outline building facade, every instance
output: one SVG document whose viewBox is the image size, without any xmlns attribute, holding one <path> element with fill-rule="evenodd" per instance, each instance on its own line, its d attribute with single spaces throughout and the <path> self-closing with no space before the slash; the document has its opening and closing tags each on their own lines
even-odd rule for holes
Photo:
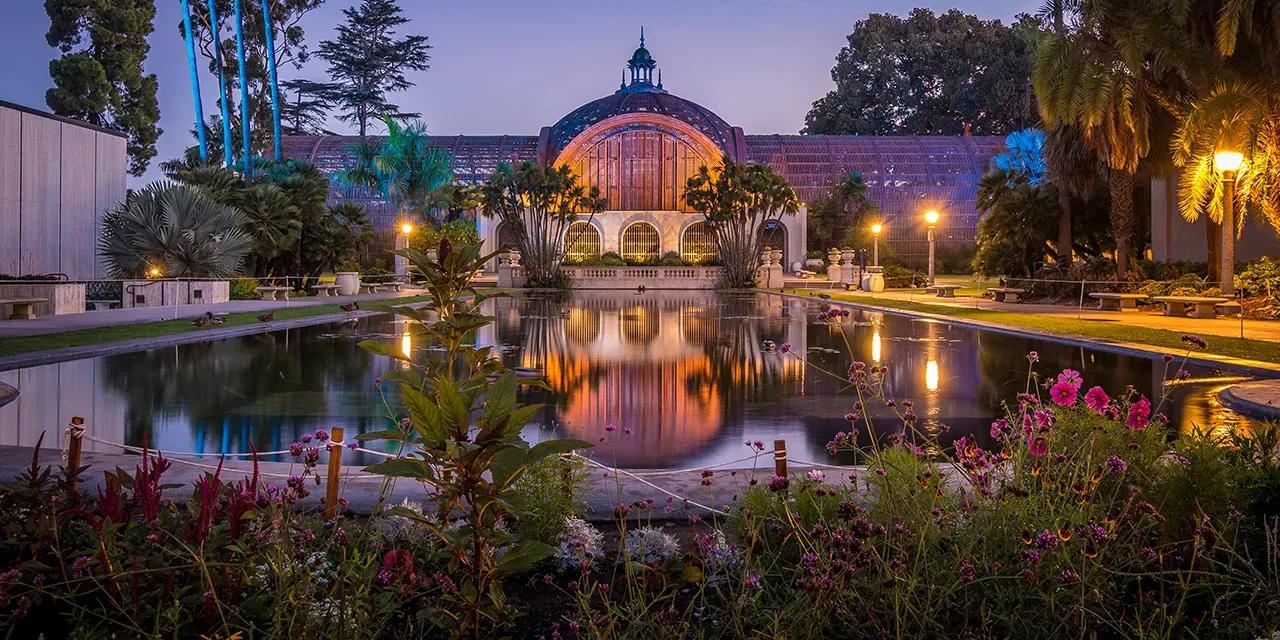
<svg viewBox="0 0 1280 640">
<path fill-rule="evenodd" d="M 533 161 L 548 166 L 568 165 L 587 185 L 596 186 L 609 202 L 605 213 L 583 218 L 569 229 L 576 252 L 617 252 L 625 258 L 656 258 L 671 251 L 693 259 L 715 248 L 700 214 L 692 213 L 681 197 L 687 180 L 701 165 L 716 166 L 725 156 L 735 161 L 767 163 L 789 181 L 804 205 L 827 194 L 838 176 L 849 170 L 861 172 L 886 228 L 885 239 L 900 259 L 922 258 L 927 252 L 926 230 L 920 215 L 930 207 L 944 213 L 937 236 L 942 249 L 974 243 L 978 218 L 975 202 L 977 184 L 993 156 L 1003 150 L 1003 137 L 922 136 L 748 135 L 709 109 L 666 91 L 656 62 L 642 38 L 626 65 L 622 82 L 615 92 L 580 106 L 534 136 L 433 136 L 430 143 L 452 154 L 455 174 L 462 182 L 483 182 L 501 162 Z M 286 156 L 312 162 L 324 171 L 337 172 L 349 164 L 355 136 L 290 136 L 285 139 Z M 763 231 L 766 244 L 784 249 L 783 264 L 788 271 L 804 258 L 806 243 L 806 208 Z M 374 194 L 336 185 L 330 199 L 363 203 L 381 234 L 391 234 L 396 223 L 394 207 Z M 480 237 L 492 246 L 503 245 L 506 236 L 497 221 L 479 217 Z"/>
<path fill-rule="evenodd" d="M 14 104 L 0 101 L 0 274 L 13 276 L 63 274 L 72 279 L 97 278 L 102 272 L 95 253 L 102 212 L 125 199 L 126 139 L 124 134 Z"/>
</svg>

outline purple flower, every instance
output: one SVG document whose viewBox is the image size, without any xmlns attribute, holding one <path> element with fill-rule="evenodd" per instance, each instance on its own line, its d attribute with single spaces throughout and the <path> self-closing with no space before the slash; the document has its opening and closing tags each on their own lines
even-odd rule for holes
<svg viewBox="0 0 1280 640">
<path fill-rule="evenodd" d="M 791 345 L 785 342 L 780 345 L 779 350 L 782 353 L 788 353 L 791 349 Z"/>
<path fill-rule="evenodd" d="M 326 442 L 329 438 L 329 433 L 322 429 L 317 429 L 314 434 L 314 439 L 320 442 Z"/>
<path fill-rule="evenodd" d="M 1202 338 L 1196 335 L 1190 334 L 1185 334 L 1181 336 L 1181 341 L 1189 345 L 1197 347 L 1201 349 L 1207 349 L 1207 342 Z"/>
<path fill-rule="evenodd" d="M 1037 457 L 1042 457 L 1048 454 L 1048 448 L 1047 439 L 1042 436 L 1035 436 L 1028 440 L 1028 450 L 1031 455 Z"/>
<path fill-rule="evenodd" d="M 1150 423 L 1151 405 L 1149 401 L 1145 396 L 1141 396 L 1139 400 L 1129 407 L 1126 418 L 1126 425 L 1131 429 L 1137 431 L 1144 430 Z"/>
<path fill-rule="evenodd" d="M 759 577 L 755 574 L 749 571 L 744 578 L 744 586 L 751 589 L 760 589 L 761 585 Z"/>
<path fill-rule="evenodd" d="M 290 444 L 289 449 L 290 454 L 295 457 L 301 457 L 303 450 L 302 443 L 297 441 Z"/>
<path fill-rule="evenodd" d="M 1106 459 L 1105 464 L 1109 472 L 1113 474 L 1123 474 L 1127 469 L 1127 462 L 1123 459 L 1115 455 L 1111 455 Z"/>
<path fill-rule="evenodd" d="M 807 476 L 808 480 L 818 483 L 822 483 L 824 480 L 824 475 L 823 471 L 816 469 L 808 471 Z"/>
<path fill-rule="evenodd" d="M 1070 569 L 1064 569 L 1061 573 L 1059 577 L 1064 584 L 1071 584 L 1076 582 L 1080 579 L 1078 573 Z"/>
<path fill-rule="evenodd" d="M 1083 380 L 1079 371 L 1068 369 L 1064 369 L 1057 377 L 1057 382 L 1061 383 L 1064 382 L 1075 385 L 1078 388 L 1082 386 Z"/>
<path fill-rule="evenodd" d="M 1004 437 L 1010 430 L 1010 423 L 1005 419 L 1001 418 L 992 423 L 990 429 L 990 438 L 997 439 Z"/>
<path fill-rule="evenodd" d="M 1079 385 L 1070 381 L 1064 381 L 1060 378 L 1050 389 L 1050 395 L 1053 402 L 1059 406 L 1066 407 L 1074 405 L 1077 399 Z"/>
<path fill-rule="evenodd" d="M 1094 386 L 1085 393 L 1085 404 L 1092 410 L 1101 416 L 1110 403 L 1110 399 L 1105 390 L 1098 386 Z"/>
<path fill-rule="evenodd" d="M 353 442 L 348 442 L 345 446 L 350 449 L 354 450 L 358 448 L 358 443 L 357 441 L 351 441 Z"/>
<path fill-rule="evenodd" d="M 769 486 L 770 490 L 776 492 L 785 491 L 789 486 L 789 479 L 784 476 L 779 476 L 775 475 L 770 481 Z"/>
<path fill-rule="evenodd" d="M 1059 538 L 1057 534 L 1049 529 L 1045 529 L 1039 534 L 1035 540 L 1036 547 L 1042 550 L 1051 550 L 1056 548 L 1059 544 Z"/>
<path fill-rule="evenodd" d="M 1191 377 L 1191 373 L 1187 370 L 1181 367 L 1176 374 L 1176 379 L 1181 381 L 1182 380 L 1186 380 Z"/>
</svg>

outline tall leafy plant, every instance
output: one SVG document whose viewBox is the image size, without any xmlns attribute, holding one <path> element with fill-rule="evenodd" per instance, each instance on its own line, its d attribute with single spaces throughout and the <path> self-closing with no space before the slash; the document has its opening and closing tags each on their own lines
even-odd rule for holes
<svg viewBox="0 0 1280 640">
<path fill-rule="evenodd" d="M 245 216 L 236 208 L 219 203 L 198 187 L 161 181 L 130 194 L 125 201 L 105 215 L 98 245 L 99 254 L 104 258 L 108 272 L 114 277 L 129 278 L 143 277 L 154 267 L 159 267 L 166 277 L 232 277 L 242 274 L 245 259 L 252 249 L 252 242 L 241 228 Z"/>
<path fill-rule="evenodd" d="M 386 115 L 383 121 L 389 133 L 378 143 L 365 139 L 352 147 L 353 161 L 334 177 L 342 183 L 376 192 L 395 203 L 402 217 L 423 217 L 437 203 L 441 189 L 453 183 L 452 160 L 449 154 L 431 145 L 424 125 L 418 122 L 404 124 Z"/>
<path fill-rule="evenodd" d="M 708 225 L 716 234 L 720 258 L 725 268 L 726 285 L 733 287 L 747 287 L 752 285 L 762 246 L 762 230 L 765 224 L 798 211 L 799 203 L 795 193 L 785 178 L 766 165 L 754 163 L 738 164 L 725 156 L 720 167 L 711 169 L 704 165 L 688 180 L 684 198 L 691 208 L 703 215 Z"/>
<path fill-rule="evenodd" d="M 398 385 L 405 415 L 393 429 L 361 435 L 366 439 L 386 439 L 399 443 L 407 455 L 369 466 L 365 470 L 394 478 L 408 478 L 433 485 L 434 515 L 399 507 L 392 514 L 419 522 L 449 550 L 450 575 L 463 577 L 456 591 L 426 617 L 459 637 L 486 638 L 498 631 L 510 613 L 503 594 L 502 578 L 525 570 L 554 551 L 550 545 L 523 537 L 502 524 L 517 516 L 515 484 L 531 465 L 545 458 L 588 446 L 584 441 L 546 440 L 531 446 L 520 434 L 541 407 L 519 404 L 516 377 L 488 346 L 476 346 L 472 340 L 476 331 L 494 320 L 481 311 L 488 297 L 472 287 L 472 279 L 495 254 L 484 254 L 477 245 L 455 245 L 445 240 L 438 245 L 436 261 L 411 248 L 400 252 L 421 272 L 431 303 L 425 308 L 397 308 L 395 312 L 412 320 L 419 337 L 436 347 L 415 356 L 406 355 L 398 347 L 375 341 L 361 343 L 366 349 L 396 359 L 406 365 L 383 378 Z"/>
<path fill-rule="evenodd" d="M 556 286 L 558 282 L 558 269 L 575 238 L 566 238 L 567 229 L 579 215 L 586 215 L 588 220 L 605 208 L 606 201 L 600 197 L 598 187 L 582 185 L 567 166 L 547 168 L 528 161 L 514 167 L 506 163 L 501 164 L 481 188 L 479 201 L 483 215 L 497 218 L 514 233 L 526 270 L 529 286 Z"/>
</svg>

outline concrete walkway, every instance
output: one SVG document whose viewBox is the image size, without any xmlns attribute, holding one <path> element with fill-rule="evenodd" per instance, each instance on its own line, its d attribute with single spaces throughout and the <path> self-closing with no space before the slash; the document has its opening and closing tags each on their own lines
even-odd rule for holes
<svg viewBox="0 0 1280 640">
<path fill-rule="evenodd" d="M 1280 420 L 1280 380 L 1260 380 L 1233 385 L 1223 390 L 1220 394 L 1221 401 L 1230 408 L 1244 414 L 1266 419 Z"/>
<path fill-rule="evenodd" d="M 330 305 L 339 313 L 338 306 L 355 301 L 362 302 L 384 300 L 420 295 L 423 291 L 416 289 L 406 289 L 406 291 L 335 297 L 298 297 L 286 301 L 266 300 L 237 300 L 215 304 L 199 304 L 92 311 L 76 314 L 41 317 L 33 320 L 0 320 L 0 338 L 36 335 L 178 319 L 192 319 L 207 312 L 219 314 L 250 312 L 262 313 L 271 310 Z"/>
<path fill-rule="evenodd" d="M 1189 317 L 1167 317 L 1155 309 L 1120 312 L 1098 310 L 1096 301 L 1086 299 L 1084 308 L 1052 304 L 1032 303 L 1002 303 L 986 298 L 967 296 L 952 298 L 941 298 L 921 290 L 888 290 L 877 294 L 858 291 L 839 292 L 857 301 L 865 298 L 868 304 L 874 304 L 877 299 L 901 300 L 944 307 L 978 309 L 1049 316 L 1115 323 L 1207 336 L 1211 335 L 1240 338 L 1242 322 L 1239 318 L 1198 319 Z M 1244 338 L 1260 340 L 1280 341 L 1280 320 L 1243 320 Z"/>
</svg>

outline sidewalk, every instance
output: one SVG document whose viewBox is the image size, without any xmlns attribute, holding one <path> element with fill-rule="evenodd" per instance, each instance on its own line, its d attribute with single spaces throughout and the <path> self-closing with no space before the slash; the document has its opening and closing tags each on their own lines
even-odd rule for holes
<svg viewBox="0 0 1280 640">
<path fill-rule="evenodd" d="M 855 291 L 840 291 L 842 295 L 854 300 L 864 299 L 869 304 L 874 304 L 876 299 L 892 299 L 945 307 L 978 309 L 1003 312 L 1053 316 L 1091 321 L 1116 323 L 1200 335 L 1212 335 L 1241 338 L 1241 320 L 1237 318 L 1224 318 L 1204 319 L 1165 316 L 1156 310 L 1146 310 L 1119 312 L 1097 310 L 1095 301 L 1087 299 L 1082 310 L 1074 306 L 1032 303 L 1002 303 L 986 298 L 957 296 L 951 299 L 941 298 L 921 290 L 889 290 L 878 293 Z M 1280 320 L 1243 320 L 1244 337 L 1257 340 L 1280 341 Z"/>
<path fill-rule="evenodd" d="M 420 295 L 422 291 L 418 289 L 408 289 L 404 291 L 336 297 L 300 297 L 285 301 L 267 300 L 236 300 L 215 304 L 200 304 L 91 311 L 76 314 L 42 317 L 32 320 L 0 320 L 0 338 L 38 335 L 96 328 L 179 319 L 193 319 L 207 312 L 218 314 L 228 313 L 261 312 L 272 310 L 329 305 L 338 313 L 338 306 L 357 301 L 362 302 L 384 300 Z"/>
</svg>

